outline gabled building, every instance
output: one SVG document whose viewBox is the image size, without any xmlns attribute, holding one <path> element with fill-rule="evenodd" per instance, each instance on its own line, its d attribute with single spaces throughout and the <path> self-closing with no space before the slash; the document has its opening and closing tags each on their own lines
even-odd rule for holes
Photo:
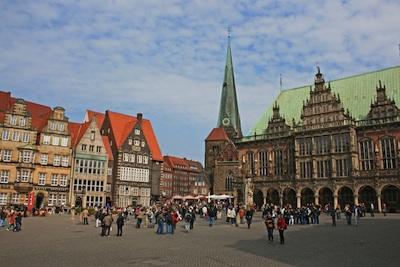
<svg viewBox="0 0 400 267">
<path fill-rule="evenodd" d="M 143 118 L 142 114 L 138 113 L 136 117 L 114 112 L 106 111 L 101 133 L 108 137 L 114 160 L 112 192 L 112 199 L 115 205 L 121 207 L 125 207 L 138 204 L 149 206 L 151 200 L 158 200 L 160 196 L 159 187 L 163 157 L 150 121 Z"/>
<path fill-rule="evenodd" d="M 108 166 L 112 164 L 113 158 L 107 137 L 101 135 L 102 116 L 95 115 L 87 117 L 87 121 L 83 123 L 70 123 L 69 128 L 71 133 L 73 154 L 73 160 L 74 164 L 72 170 L 72 177 L 70 193 L 70 200 L 72 206 L 79 207 L 102 207 L 107 205 L 111 206 L 110 186 L 108 186 L 108 176 L 111 171 Z"/>
<path fill-rule="evenodd" d="M 336 207 L 343 207 L 347 204 L 365 203 L 368 207 L 372 202 L 379 211 L 384 203 L 391 211 L 400 210 L 400 186 L 398 169 L 400 150 L 400 114 L 396 103 L 400 102 L 400 67 L 394 67 L 326 82 L 319 68 L 315 76 L 313 85 L 284 90 L 262 116 L 247 136 L 241 136 L 237 124 L 230 123 L 238 118 L 237 111 L 234 80 L 230 83 L 225 80 L 234 75 L 226 75 L 226 70 L 233 70 L 229 65 L 231 61 L 227 59 L 222 97 L 217 128 L 213 129 L 205 141 L 205 169 L 214 194 L 224 193 L 233 195 L 236 202 L 255 203 L 260 207 L 266 203 L 282 205 L 290 204 L 299 207 L 310 203 L 322 205 L 330 204 Z M 231 97 L 227 99 L 227 89 L 231 92 Z M 231 56 L 229 44 L 227 57 Z"/>
<path fill-rule="evenodd" d="M 70 138 L 68 130 L 68 119 L 63 108 L 59 107 L 52 109 L 46 106 L 15 98 L 8 92 L 0 92 L 0 123 L 2 139 L 0 143 L 1 154 L 0 173 L 0 205 L 11 204 L 28 204 L 28 192 L 32 199 L 31 203 L 37 208 L 48 206 L 67 205 L 68 189 L 70 174 L 70 158 L 71 154 L 70 145 Z"/>
</svg>

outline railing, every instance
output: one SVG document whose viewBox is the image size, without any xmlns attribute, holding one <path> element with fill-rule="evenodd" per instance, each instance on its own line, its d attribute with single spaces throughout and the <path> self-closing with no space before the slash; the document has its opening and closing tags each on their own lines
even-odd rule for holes
<svg viewBox="0 0 400 267">
<path fill-rule="evenodd" d="M 240 143 L 244 142 L 257 141 L 267 140 L 279 138 L 287 137 L 291 135 L 291 132 L 289 131 L 287 132 L 269 133 L 257 135 L 253 135 L 245 136 L 244 137 L 235 139 L 235 143 Z"/>
<path fill-rule="evenodd" d="M 365 126 L 369 126 L 386 124 L 389 123 L 400 122 L 400 116 L 394 116 L 396 117 L 379 118 L 373 119 L 375 118 L 370 119 L 360 120 L 361 121 L 356 121 L 356 126 L 360 127 Z"/>
</svg>

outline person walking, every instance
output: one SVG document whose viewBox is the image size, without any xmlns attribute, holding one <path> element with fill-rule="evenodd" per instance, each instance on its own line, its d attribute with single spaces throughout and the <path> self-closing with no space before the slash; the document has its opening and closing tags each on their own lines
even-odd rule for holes
<svg viewBox="0 0 400 267">
<path fill-rule="evenodd" d="M 8 223 L 9 225 L 7 229 L 8 231 L 13 230 L 14 232 L 15 225 L 15 221 L 16 215 L 14 211 L 15 210 L 11 210 L 9 214 L 8 215 Z"/>
<path fill-rule="evenodd" d="M 386 203 L 383 203 L 382 206 L 382 211 L 385 218 L 387 214 L 386 215 L 387 211 L 387 208 Z"/>
<path fill-rule="evenodd" d="M 186 212 L 184 218 L 184 222 L 185 220 L 184 224 L 186 233 L 188 233 L 190 229 L 191 219 L 192 221 L 192 216 L 191 212 Z"/>
<path fill-rule="evenodd" d="M 15 219 L 15 227 L 13 231 L 16 232 L 17 232 L 21 231 L 22 225 L 22 216 L 21 212 L 18 212 Z"/>
<path fill-rule="evenodd" d="M 285 242 L 284 236 L 284 232 L 287 228 L 287 225 L 285 220 L 282 215 L 283 214 L 279 214 L 278 216 L 277 227 L 279 231 L 280 239 L 280 244 L 284 244 Z"/>
<path fill-rule="evenodd" d="M 266 215 L 265 219 L 265 223 L 268 235 L 268 240 L 272 242 L 273 242 L 273 231 L 275 227 L 273 218 L 272 217 L 269 213 L 268 215 Z"/>
<path fill-rule="evenodd" d="M 156 213 L 156 219 L 158 227 L 156 233 L 159 235 L 163 234 L 164 229 L 165 217 L 163 212 L 159 211 L 160 212 Z"/>
<path fill-rule="evenodd" d="M 247 223 L 248 229 L 250 229 L 250 226 L 252 222 L 253 213 L 255 213 L 252 211 L 254 210 L 249 207 L 246 212 L 245 216 Z"/>
<path fill-rule="evenodd" d="M 122 236 L 122 229 L 124 224 L 124 220 L 125 220 L 122 212 L 120 212 L 118 216 L 116 221 L 117 227 L 117 236 Z"/>
<path fill-rule="evenodd" d="M 371 217 L 374 217 L 374 205 L 371 201 L 370 208 L 370 213 Z"/>
<path fill-rule="evenodd" d="M 172 223 L 173 225 L 173 218 L 171 212 L 172 211 L 167 211 L 167 213 L 165 215 L 166 227 L 167 233 L 172 234 L 174 234 L 174 229 Z"/>
<path fill-rule="evenodd" d="M 242 207 L 240 207 L 239 210 L 240 224 L 244 224 L 244 219 L 246 214 L 246 210 Z"/>
<path fill-rule="evenodd" d="M 336 225 L 336 211 L 333 207 L 330 209 L 330 213 L 332 220 L 332 226 L 335 227 Z"/>
<path fill-rule="evenodd" d="M 102 232 L 102 236 L 110 236 L 110 229 L 112 225 L 113 219 L 111 214 L 112 213 L 108 214 L 104 217 L 103 222 Z"/>
<path fill-rule="evenodd" d="M 191 231 L 194 227 L 194 222 L 196 219 L 196 217 L 194 209 L 191 207 L 189 209 L 189 213 L 191 214 L 190 227 Z"/>
<path fill-rule="evenodd" d="M 229 219 L 232 227 L 235 223 L 236 217 L 236 213 L 232 206 L 231 205 L 228 209 L 227 214 L 227 216 Z"/>
<path fill-rule="evenodd" d="M 211 205 L 209 211 L 208 210 L 209 222 L 209 226 L 212 227 L 215 222 L 217 215 L 217 207 L 216 209 L 215 205 Z"/>
<path fill-rule="evenodd" d="M 89 212 L 87 208 L 85 208 L 82 213 L 83 219 L 83 223 L 84 225 L 88 225 L 88 222 Z"/>
<path fill-rule="evenodd" d="M 137 221 L 136 228 L 140 228 L 144 217 L 145 216 L 145 212 L 144 211 L 142 207 L 137 215 Z"/>
<path fill-rule="evenodd" d="M 345 209 L 345 213 L 347 221 L 347 224 L 350 225 L 351 225 L 351 221 L 352 213 L 350 205 L 346 205 Z"/>
</svg>

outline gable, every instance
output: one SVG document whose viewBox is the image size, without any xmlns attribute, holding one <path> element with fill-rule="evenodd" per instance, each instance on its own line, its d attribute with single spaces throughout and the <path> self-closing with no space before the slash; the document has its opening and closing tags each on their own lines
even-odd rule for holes
<svg viewBox="0 0 400 267">
<path fill-rule="evenodd" d="M 376 96 L 376 87 L 380 79 L 386 87 L 388 97 L 393 98 L 396 103 L 400 103 L 400 66 L 389 68 L 339 79 L 330 81 L 332 92 L 339 96 L 344 108 L 349 110 L 351 115 L 357 120 L 365 119 L 370 110 L 370 105 Z M 304 101 L 310 98 L 310 85 L 291 89 L 282 91 L 275 100 L 280 108 L 280 114 L 285 118 L 287 122 L 291 124 L 293 119 L 297 122 L 299 121 Z M 261 116 L 251 130 L 250 134 L 261 134 L 265 129 L 268 121 L 272 114 L 272 104 Z"/>
</svg>

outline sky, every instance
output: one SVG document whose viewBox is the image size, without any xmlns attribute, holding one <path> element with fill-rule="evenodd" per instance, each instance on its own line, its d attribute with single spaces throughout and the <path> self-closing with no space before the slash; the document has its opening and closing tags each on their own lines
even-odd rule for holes
<svg viewBox="0 0 400 267">
<path fill-rule="evenodd" d="M 400 65 L 399 47 L 400 39 L 400 0 L 315 1 L 303 0 L 272 1 L 266 0 L 235 1 L 231 0 L 200 0 L 196 1 L 172 0 L 56 1 L 34 1 L 2 0 L 0 4 L 0 90 L 13 92 L 11 95 L 51 106 L 61 106 L 65 108 L 70 121 L 78 122 L 83 120 L 86 109 L 101 111 L 110 110 L 135 115 L 140 112 L 146 118 L 151 120 L 163 154 L 190 158 L 204 162 L 204 140 L 217 122 L 226 53 L 228 26 L 232 31 L 231 43 L 242 131 L 247 134 L 261 115 L 279 94 L 281 73 L 283 89 L 312 84 L 318 63 L 326 80 L 330 80 L 383 68 Z"/>
</svg>

